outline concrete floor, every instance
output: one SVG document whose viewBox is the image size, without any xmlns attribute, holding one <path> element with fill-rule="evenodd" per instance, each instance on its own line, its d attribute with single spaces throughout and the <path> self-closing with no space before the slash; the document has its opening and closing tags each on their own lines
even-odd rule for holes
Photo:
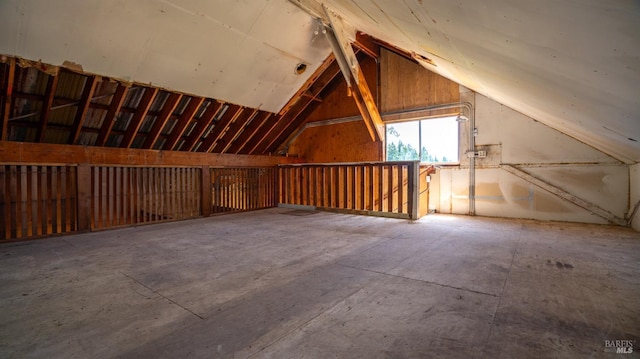
<svg viewBox="0 0 640 359">
<path fill-rule="evenodd" d="M 439 215 L 430 215 L 417 222 L 279 208 L 248 213 L 0 245 L 0 358 L 447 358 L 638 357 L 640 341 L 631 355 L 605 353 L 605 340 L 640 340 L 640 233 L 614 227 Z"/>
</svg>

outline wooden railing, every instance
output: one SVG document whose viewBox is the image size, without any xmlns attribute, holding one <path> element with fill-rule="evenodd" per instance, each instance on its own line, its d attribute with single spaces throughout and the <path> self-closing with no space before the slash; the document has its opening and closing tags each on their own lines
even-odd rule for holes
<svg viewBox="0 0 640 359">
<path fill-rule="evenodd" d="M 0 242 L 50 236 L 60 234 L 100 230 L 125 226 L 193 218 L 217 213 L 250 210 L 277 206 L 277 167 L 226 168 L 162 166 L 58 165 L 0 164 Z"/>
<path fill-rule="evenodd" d="M 417 162 L 373 162 L 367 163 L 316 164 L 306 165 L 282 165 L 276 167 L 227 168 L 210 167 L 77 165 L 0 164 L 0 241 L 26 239 L 66 233 L 91 231 L 133 225 L 191 218 L 213 214 L 274 207 L 279 204 L 302 205 L 331 210 L 406 218 L 419 218 L 418 183 L 419 168 Z"/>
<path fill-rule="evenodd" d="M 50 165 L 46 166 L 38 165 L 6 165 L 0 165 L 0 240 L 11 239 L 17 239 L 73 232 L 77 230 L 76 212 L 77 208 L 76 167 L 62 165 L 58 166 Z"/>
<path fill-rule="evenodd" d="M 331 164 L 279 165 L 279 203 L 286 205 L 298 205 L 309 206 L 322 209 L 337 210 L 346 212 L 416 219 L 419 217 L 418 204 L 418 184 L 419 162 L 400 162 L 343 163 Z"/>
<path fill-rule="evenodd" d="M 211 212 L 216 213 L 242 211 L 260 209 L 273 207 L 277 205 L 276 185 L 276 167 L 262 167 L 260 168 L 211 168 L 211 193 L 212 203 Z"/>
<path fill-rule="evenodd" d="M 113 166 L 91 166 L 91 229 L 99 229 L 143 223 L 192 218 L 201 216 L 201 169 L 192 167 L 135 167 Z"/>
</svg>

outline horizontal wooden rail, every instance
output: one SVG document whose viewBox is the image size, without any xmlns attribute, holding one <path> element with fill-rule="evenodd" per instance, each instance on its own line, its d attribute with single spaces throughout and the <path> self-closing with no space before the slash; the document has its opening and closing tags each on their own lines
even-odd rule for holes
<svg viewBox="0 0 640 359">
<path fill-rule="evenodd" d="M 376 162 L 323 164 L 279 165 L 279 203 L 286 205 L 303 205 L 322 209 L 339 210 L 344 212 L 417 219 L 419 215 L 418 206 L 418 185 L 419 163 L 411 161 L 399 162 Z"/>
</svg>

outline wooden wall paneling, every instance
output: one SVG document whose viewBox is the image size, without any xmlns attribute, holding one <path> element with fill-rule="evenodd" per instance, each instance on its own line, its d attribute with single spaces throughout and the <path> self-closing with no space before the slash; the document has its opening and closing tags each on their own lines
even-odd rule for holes
<svg viewBox="0 0 640 359">
<path fill-rule="evenodd" d="M 192 151 L 193 149 L 200 140 L 205 131 L 209 128 L 212 123 L 218 116 L 220 112 L 227 108 L 227 105 L 215 100 L 211 100 L 205 111 L 202 115 L 197 121 L 195 126 L 188 136 L 185 140 L 185 142 L 180 149 L 182 151 Z"/>
<path fill-rule="evenodd" d="M 130 148 L 142 124 L 144 119 L 147 115 L 156 97 L 159 92 L 158 88 L 145 87 L 144 92 L 136 110 L 128 125 L 123 139 L 120 145 L 121 148 Z"/>
<path fill-rule="evenodd" d="M 51 112 L 51 108 L 53 104 L 54 96 L 57 86 L 59 76 L 54 74 L 48 77 L 47 84 L 43 99 L 43 102 L 40 114 L 39 125 L 36 137 L 36 142 L 42 142 L 44 138 L 44 133 L 45 133 L 50 116 Z"/>
<path fill-rule="evenodd" d="M 458 84 L 428 70 L 422 66 L 393 52 L 383 49 L 380 58 L 380 79 L 382 96 L 381 101 L 382 112 L 388 112 L 411 109 L 440 104 L 454 103 L 460 101 Z M 451 113 L 451 109 L 441 113 Z"/>
<path fill-rule="evenodd" d="M 108 108 L 99 132 L 95 145 L 98 146 L 103 146 L 105 145 L 115 123 L 118 115 L 119 114 L 124 103 L 129 89 L 128 87 L 119 83 L 111 100 L 111 102 Z"/>
<path fill-rule="evenodd" d="M 261 131 L 261 128 L 273 118 L 278 118 L 274 114 L 267 112 L 261 111 L 245 128 L 243 132 L 236 138 L 231 146 L 226 152 L 234 154 L 243 153 L 248 153 L 254 148 L 249 144 L 254 142 L 253 147 L 259 141 L 259 137 L 254 136 Z M 250 150 L 245 151 L 245 148 L 249 148 Z"/>
<path fill-rule="evenodd" d="M 97 76 L 91 76 L 86 79 L 83 91 L 77 108 L 76 113 L 71 131 L 68 140 L 68 144 L 76 144 L 82 130 L 83 125 L 85 121 L 89 107 L 99 79 Z"/>
<path fill-rule="evenodd" d="M 10 58 L 8 66 L 6 66 L 6 71 L 5 83 L 3 84 L 2 95 L 2 101 L 0 104 L 1 108 L 0 127 L 0 141 L 4 141 L 8 139 L 8 135 L 9 127 L 8 128 L 10 114 L 13 101 L 14 82 L 16 69 L 16 62 L 15 58 Z"/>
<path fill-rule="evenodd" d="M 162 131 L 166 124 L 173 114 L 181 99 L 183 95 L 178 93 L 170 93 L 160 113 L 156 118 L 154 123 L 151 129 L 147 135 L 146 134 L 145 140 L 142 146 L 143 149 L 153 149 L 155 143 L 159 137 Z"/>
<path fill-rule="evenodd" d="M 163 146 L 163 150 L 174 150 L 178 142 L 182 137 L 187 127 L 206 99 L 202 97 L 191 97 L 188 104 L 183 112 L 179 117 L 177 122 L 174 126 L 171 132 L 168 136 Z"/>
<path fill-rule="evenodd" d="M 213 147 L 211 152 L 218 153 L 226 153 L 231 147 L 235 140 L 239 137 L 240 131 L 258 115 L 259 110 L 255 109 L 253 111 L 249 111 L 252 109 L 246 109 L 242 115 L 238 117 L 230 124 L 225 132 L 221 136 L 218 140 Z"/>
<path fill-rule="evenodd" d="M 352 121 L 347 123 L 330 124 L 314 127 L 306 128 L 291 144 L 289 148 L 289 154 L 303 158 L 308 162 L 317 163 L 348 162 L 354 162 L 377 161 L 383 160 L 380 143 L 372 142 L 362 121 Z"/>
<path fill-rule="evenodd" d="M 202 144 L 198 147 L 197 151 L 200 152 L 211 152 L 211 151 L 224 132 L 227 130 L 231 123 L 237 119 L 242 115 L 246 108 L 236 105 L 230 104 L 227 110 L 221 118 L 215 122 L 215 124 L 213 128 L 206 137 L 202 140 Z"/>
<path fill-rule="evenodd" d="M 324 100 L 318 100 L 333 93 L 335 89 L 339 88 L 344 82 L 340 76 L 340 70 L 337 62 L 329 67 L 318 80 L 318 81 L 311 86 L 308 91 L 309 96 L 300 98 L 298 103 L 284 115 L 279 128 L 274 133 L 273 137 L 259 153 L 264 153 L 265 151 L 272 152 L 287 144 L 295 132 L 308 121 L 311 115 L 319 108 L 323 106 L 327 106 Z"/>
</svg>

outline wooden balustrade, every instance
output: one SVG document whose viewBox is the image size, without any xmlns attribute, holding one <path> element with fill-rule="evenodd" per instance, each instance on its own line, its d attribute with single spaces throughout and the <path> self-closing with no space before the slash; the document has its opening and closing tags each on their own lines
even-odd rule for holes
<svg viewBox="0 0 640 359">
<path fill-rule="evenodd" d="M 311 206 L 316 208 L 355 213 L 417 219 L 419 215 L 418 208 L 418 184 L 419 162 L 404 161 L 400 162 L 342 163 L 334 164 L 311 164 L 279 165 L 279 204 Z"/>
<path fill-rule="evenodd" d="M 73 232 L 77 230 L 76 213 L 77 209 L 76 166 L 59 165 L 0 165 L 0 240 L 11 239 L 17 239 Z"/>
<path fill-rule="evenodd" d="M 97 230 L 140 224 L 192 218 L 214 214 L 274 207 L 278 204 L 301 205 L 344 212 L 418 219 L 418 183 L 419 167 L 417 162 L 372 162 L 359 163 L 284 165 L 277 167 L 256 167 L 238 168 L 201 166 L 197 167 L 160 166 L 80 165 L 0 164 L 0 241 L 17 240 L 67 233 Z"/>
<path fill-rule="evenodd" d="M 144 223 L 193 218 L 201 216 L 201 169 L 192 167 L 135 167 L 113 166 L 92 166 L 91 171 L 91 229 L 98 229 Z"/>
<path fill-rule="evenodd" d="M 277 203 L 276 188 L 275 184 L 277 175 L 275 167 L 262 167 L 258 168 L 211 168 L 211 193 L 212 203 L 211 212 L 216 213 L 242 211 L 266 208 L 275 207 Z"/>
</svg>

